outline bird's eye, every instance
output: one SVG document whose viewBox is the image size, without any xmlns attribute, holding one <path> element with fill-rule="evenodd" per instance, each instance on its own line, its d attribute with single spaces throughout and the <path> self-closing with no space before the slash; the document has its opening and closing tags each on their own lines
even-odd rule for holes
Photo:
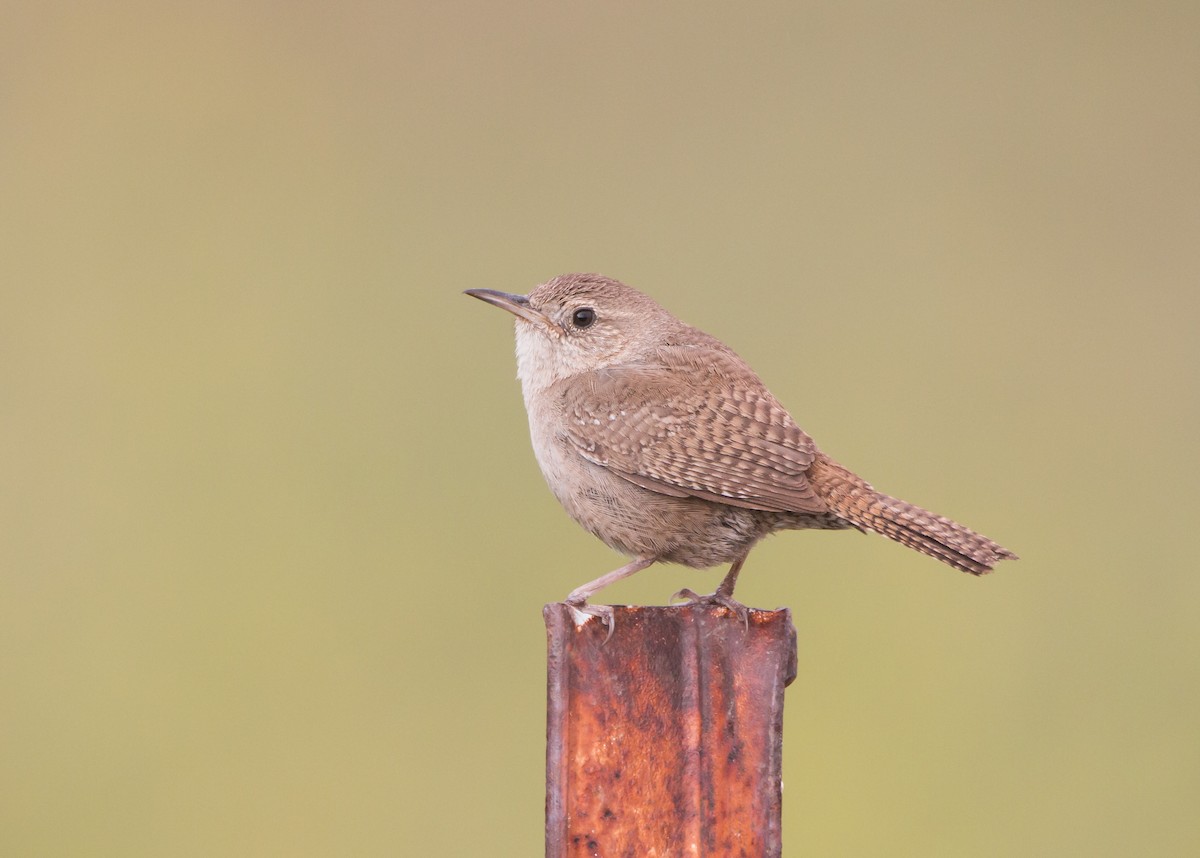
<svg viewBox="0 0 1200 858">
<path fill-rule="evenodd" d="M 576 328 L 583 329 L 592 325 L 595 320 L 596 313 L 592 308 L 584 307 L 574 311 L 571 318 L 572 323 Z"/>
</svg>

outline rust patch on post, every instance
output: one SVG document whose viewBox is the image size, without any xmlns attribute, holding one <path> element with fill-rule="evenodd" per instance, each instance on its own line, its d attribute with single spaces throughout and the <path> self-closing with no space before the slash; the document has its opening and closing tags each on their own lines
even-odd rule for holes
<svg viewBox="0 0 1200 858">
<path fill-rule="evenodd" d="M 548 687 L 546 849 L 547 858 L 706 856 L 780 856 L 780 817 L 783 690 L 796 674 L 796 638 L 789 611 L 750 611 L 748 627 L 724 607 L 695 606 L 615 607 L 615 634 L 605 643 L 607 629 L 595 618 L 578 627 L 571 607 L 558 602 L 544 607 L 548 638 Z"/>
</svg>

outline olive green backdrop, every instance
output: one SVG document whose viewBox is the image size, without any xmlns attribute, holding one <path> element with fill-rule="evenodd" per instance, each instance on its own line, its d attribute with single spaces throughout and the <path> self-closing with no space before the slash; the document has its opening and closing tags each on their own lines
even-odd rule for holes
<svg viewBox="0 0 1200 858">
<path fill-rule="evenodd" d="M 978 527 L 1024 557 L 977 581 L 874 536 L 782 534 L 754 553 L 738 591 L 750 605 L 792 607 L 799 631 L 800 676 L 787 695 L 784 834 L 789 856 L 1185 855 L 1200 852 L 1200 604 L 1196 432 L 1200 409 L 1200 14 L 1195 3 L 403 3 L 28 3 L 5 12 L 0 52 L 0 853 L 13 856 L 540 855 L 545 681 L 541 605 L 622 561 L 566 518 L 544 487 L 529 449 L 507 317 L 459 294 L 470 286 L 522 291 L 561 271 L 596 270 L 624 279 L 740 350 L 822 447 L 882 488 Z M 723 573 L 658 568 L 611 590 L 615 602 L 661 602 L 678 587 L 711 588 Z"/>
</svg>

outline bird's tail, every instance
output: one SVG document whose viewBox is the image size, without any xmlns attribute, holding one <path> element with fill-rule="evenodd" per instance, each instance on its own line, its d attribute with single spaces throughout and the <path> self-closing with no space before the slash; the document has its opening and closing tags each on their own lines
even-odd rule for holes
<svg viewBox="0 0 1200 858">
<path fill-rule="evenodd" d="M 809 478 L 815 490 L 827 503 L 833 513 L 860 528 L 878 533 L 963 571 L 976 575 L 988 574 L 997 562 L 1004 559 L 1017 559 L 1016 555 L 988 538 L 946 518 L 877 491 L 862 478 L 825 456 L 819 454 L 809 470 Z"/>
</svg>

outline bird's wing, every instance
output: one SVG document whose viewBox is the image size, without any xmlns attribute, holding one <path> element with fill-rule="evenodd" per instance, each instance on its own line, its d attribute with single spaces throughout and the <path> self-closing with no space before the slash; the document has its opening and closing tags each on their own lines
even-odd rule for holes
<svg viewBox="0 0 1200 858">
<path fill-rule="evenodd" d="M 814 444 L 744 363 L 732 353 L 674 347 L 660 350 L 657 361 L 643 365 L 606 368 L 572 380 L 561 392 L 568 439 L 583 458 L 649 490 L 677 497 L 694 497 L 762 511 L 822 513 L 828 506 L 814 493 L 806 474 L 817 452 Z"/>
</svg>

